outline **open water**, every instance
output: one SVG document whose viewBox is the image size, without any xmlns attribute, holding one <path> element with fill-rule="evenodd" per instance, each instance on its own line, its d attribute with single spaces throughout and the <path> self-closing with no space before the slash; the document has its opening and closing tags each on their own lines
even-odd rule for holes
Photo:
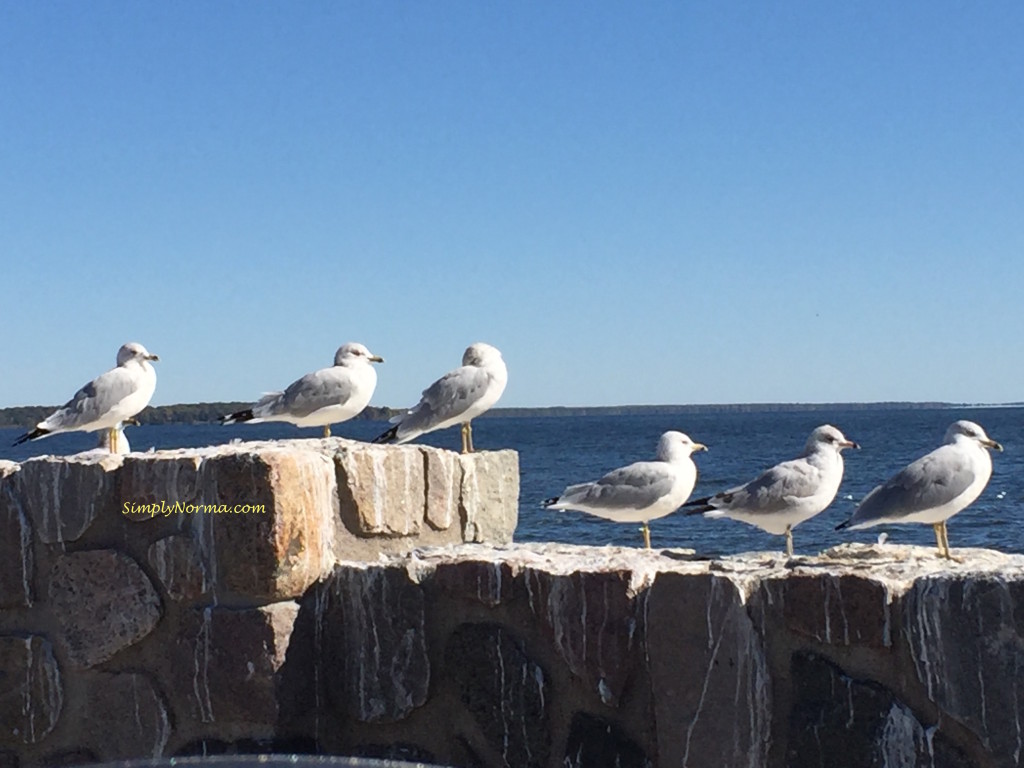
<svg viewBox="0 0 1024 768">
<path fill-rule="evenodd" d="M 653 458 L 658 436 L 667 429 L 679 429 L 710 448 L 694 456 L 700 473 L 693 499 L 742 483 L 776 462 L 797 456 L 812 428 L 831 422 L 863 448 L 844 452 L 847 472 L 835 502 L 819 516 L 799 526 L 794 533 L 797 554 L 811 554 L 845 541 L 872 541 L 885 530 L 890 542 L 935 545 L 931 527 L 919 525 L 885 526 L 854 532 L 835 532 L 834 526 L 848 517 L 862 496 L 904 465 L 939 445 L 949 424 L 960 417 L 975 420 L 1006 450 L 993 455 L 994 470 L 990 483 L 977 502 L 949 521 L 951 547 L 976 546 L 1024 554 L 1024 408 L 866 409 L 823 411 L 712 411 L 686 415 L 507 417 L 484 417 L 474 422 L 474 442 L 478 450 L 509 448 L 519 451 L 521 475 L 520 518 L 515 540 L 643 546 L 637 525 L 613 523 L 575 512 L 556 512 L 540 508 L 541 500 L 559 494 L 567 484 L 592 480 L 621 465 Z M 754 550 L 783 550 L 785 541 L 737 521 L 676 514 L 651 523 L 653 547 L 692 547 L 702 554 L 719 555 Z M 128 434 L 134 451 L 222 444 L 235 439 L 252 440 L 319 436 L 320 429 L 301 429 L 279 424 L 221 426 L 212 424 L 129 427 Z M 44 453 L 68 454 L 93 448 L 97 435 L 60 435 L 11 448 L 11 443 L 23 430 L 0 429 L 0 459 L 21 460 Z M 383 422 L 352 421 L 335 426 L 334 435 L 367 441 L 387 428 Z M 459 450 L 458 429 L 423 436 L 419 442 Z"/>
</svg>

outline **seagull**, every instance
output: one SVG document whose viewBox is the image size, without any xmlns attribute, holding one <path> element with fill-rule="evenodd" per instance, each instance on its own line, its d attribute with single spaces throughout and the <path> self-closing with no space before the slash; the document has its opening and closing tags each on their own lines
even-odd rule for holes
<svg viewBox="0 0 1024 768">
<path fill-rule="evenodd" d="M 104 429 L 109 430 L 109 445 L 112 453 L 118 453 L 117 425 L 140 412 L 147 406 L 155 391 L 156 373 L 150 362 L 159 360 L 157 355 L 149 353 L 143 345 L 133 342 L 122 345 L 117 354 L 117 365 L 79 389 L 70 401 L 16 440 L 14 445 L 59 433 L 79 431 L 89 432 Z"/>
<path fill-rule="evenodd" d="M 933 526 L 940 555 L 951 560 L 946 521 L 975 501 L 986 486 L 992 473 L 992 459 L 987 449 L 1002 451 L 1002 446 L 987 436 L 982 427 L 972 421 L 958 420 L 947 429 L 943 445 L 911 463 L 884 483 L 873 489 L 860 503 L 849 520 L 838 525 L 836 529 L 858 529 L 886 523 L 925 523 Z"/>
<path fill-rule="evenodd" d="M 97 448 L 121 455 L 128 455 L 131 451 L 130 444 L 124 431 L 124 426 L 139 426 L 140 422 L 132 416 L 114 426 L 114 430 L 102 430 L 98 441 Z M 112 450 L 111 441 L 111 434 L 116 432 L 116 444 Z"/>
<path fill-rule="evenodd" d="M 789 557 L 793 556 L 792 528 L 827 509 L 834 499 L 842 479 L 844 466 L 841 451 L 846 448 L 860 448 L 856 443 L 847 439 L 840 430 L 830 425 L 821 425 L 813 431 L 806 442 L 804 451 L 798 458 L 778 464 L 748 483 L 686 504 L 688 515 L 703 513 L 706 518 L 727 517 L 753 525 L 771 534 L 786 536 L 786 552 Z"/>
<path fill-rule="evenodd" d="M 474 343 L 465 350 L 462 360 L 462 366 L 447 373 L 424 390 L 418 404 L 402 414 L 392 417 L 390 421 L 394 426 L 373 440 L 374 443 L 392 442 L 400 444 L 410 441 L 423 434 L 461 424 L 462 454 L 473 452 L 471 420 L 491 408 L 498 400 L 506 387 L 508 375 L 506 366 L 498 349 L 486 343 Z"/>
<path fill-rule="evenodd" d="M 677 431 L 667 431 L 659 439 L 655 461 L 637 462 L 610 472 L 597 481 L 569 486 L 559 497 L 550 498 L 542 502 L 543 507 L 558 510 L 572 509 L 617 522 L 641 522 L 646 549 L 650 549 L 649 521 L 667 516 L 679 508 L 691 494 L 697 478 L 697 470 L 691 456 L 694 452 L 706 450 L 706 446 L 692 441 L 687 435 Z"/>
<path fill-rule="evenodd" d="M 370 401 L 377 383 L 377 374 L 371 363 L 383 363 L 383 358 L 374 354 L 361 343 L 346 343 L 335 352 L 334 365 L 305 375 L 291 384 L 282 392 L 267 393 L 252 407 L 219 418 L 225 424 L 282 421 L 301 427 L 323 426 L 323 437 L 331 437 L 330 425 L 351 419 L 363 410 Z"/>
</svg>

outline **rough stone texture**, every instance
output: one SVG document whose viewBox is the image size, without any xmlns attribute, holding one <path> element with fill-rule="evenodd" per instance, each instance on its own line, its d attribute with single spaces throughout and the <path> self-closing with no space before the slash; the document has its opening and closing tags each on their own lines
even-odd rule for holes
<svg viewBox="0 0 1024 768">
<path fill-rule="evenodd" d="M 0 493 L 0 517 L 16 514 L 26 516 L 31 520 L 35 537 L 41 542 L 49 544 L 77 541 L 100 513 L 113 511 L 119 507 L 117 488 L 117 474 L 124 457 L 92 451 L 68 457 L 44 456 L 28 460 L 19 465 L 19 470 L 0 480 L 6 488 L 4 493 Z"/>
<path fill-rule="evenodd" d="M 652 765 L 650 759 L 638 744 L 625 734 L 617 724 L 579 711 L 573 718 L 567 742 L 566 754 L 561 764 L 567 768 L 646 768 Z"/>
<path fill-rule="evenodd" d="M 519 498 L 519 480 L 518 455 L 513 451 L 505 450 L 459 455 L 462 468 L 460 502 L 459 506 L 463 524 L 463 539 L 468 542 L 480 542 L 503 544 L 511 542 L 518 518 L 518 505 L 509 507 L 505 502 L 508 498 Z"/>
<path fill-rule="evenodd" d="M 42 742 L 55 726 L 63 708 L 63 686 L 59 668 L 50 643 L 44 637 L 36 636 L 0 636 L 0 746 L 17 746 Z"/>
<path fill-rule="evenodd" d="M 906 704 L 880 685 L 857 681 L 847 676 L 837 667 L 811 653 L 799 652 L 792 657 L 792 679 L 800 681 L 799 694 L 790 711 L 787 765 L 791 768 L 809 768 L 823 765 L 880 768 L 887 766 L 937 765 L 946 768 L 967 768 L 970 764 L 941 734 L 923 727 Z"/>
<path fill-rule="evenodd" d="M 211 593 L 212 575 L 209 560 L 199 541 L 190 534 L 170 536 L 157 540 L 149 547 L 147 559 L 152 570 L 170 598 L 175 601 L 192 601 Z"/>
<path fill-rule="evenodd" d="M 392 722 L 401 719 L 425 702 L 430 684 L 431 666 L 427 656 L 423 592 L 404 570 L 354 564 L 340 568 L 322 587 L 318 603 L 322 624 L 322 645 L 319 652 L 324 660 L 324 678 L 327 688 L 327 698 L 346 716 L 364 722 Z"/>
<path fill-rule="evenodd" d="M 12 462 L 0 461 L 0 608 L 31 607 L 34 597 L 35 559 L 33 549 L 32 527 L 25 506 L 16 502 L 14 492 L 15 482 L 8 477 L 18 471 L 18 465 Z"/>
<path fill-rule="evenodd" d="M 105 761 L 145 757 L 158 757 L 162 755 L 171 733 L 171 724 L 166 704 L 149 677 L 143 674 L 123 673 L 114 674 L 93 672 L 83 677 L 85 691 L 84 704 L 76 721 L 76 730 L 84 735 L 85 745 L 92 754 Z"/>
<path fill-rule="evenodd" d="M 58 639 L 72 665 L 81 668 L 89 668 L 109 659 L 123 649 L 137 642 L 152 631 L 161 616 L 160 601 L 151 581 L 133 559 L 114 550 L 94 550 L 67 554 L 58 559 L 49 577 L 48 603 L 62 629 Z"/>
<path fill-rule="evenodd" d="M 446 673 L 457 685 L 461 701 L 475 721 L 492 753 L 497 756 L 506 768 L 538 768 L 547 765 L 550 749 L 550 726 L 547 715 L 544 689 L 549 684 L 543 669 L 529 658 L 511 632 L 499 625 L 466 623 L 460 626 L 449 637 L 445 650 Z"/>
<path fill-rule="evenodd" d="M 277 694 L 278 673 L 285 659 L 299 605 L 293 602 L 284 602 L 253 609 L 197 608 L 184 615 L 181 628 L 168 651 L 172 659 L 171 680 L 165 681 L 170 698 L 178 705 L 178 716 L 203 724 L 247 723 L 257 728 L 261 735 L 269 734 L 278 719 L 279 705 Z"/>
<path fill-rule="evenodd" d="M 904 605 L 904 628 L 918 680 L 941 711 L 965 726 L 978 737 L 986 750 L 996 754 L 1021 756 L 1024 752 L 1023 722 L 1024 701 L 1024 580 L 1009 581 L 1004 574 L 994 573 L 966 581 L 949 574 L 937 574 L 918 580 L 907 593 Z"/>
</svg>

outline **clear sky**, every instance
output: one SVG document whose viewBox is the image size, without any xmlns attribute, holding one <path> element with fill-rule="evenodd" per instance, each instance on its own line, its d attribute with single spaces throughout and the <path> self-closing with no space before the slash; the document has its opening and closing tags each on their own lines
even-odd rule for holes
<svg viewBox="0 0 1024 768">
<path fill-rule="evenodd" d="M 1024 8 L 1021 2 L 400 2 L 0 2 L 0 406 L 59 403 L 112 364 L 119 344 L 135 339 L 162 356 L 154 404 L 255 398 L 331 361 L 339 344 L 359 340 L 384 357 L 374 405 L 411 406 L 428 383 L 458 364 L 467 344 L 486 340 L 502 349 L 511 373 L 504 406 L 923 400 L 999 402 L 1024 400 Z"/>
</svg>

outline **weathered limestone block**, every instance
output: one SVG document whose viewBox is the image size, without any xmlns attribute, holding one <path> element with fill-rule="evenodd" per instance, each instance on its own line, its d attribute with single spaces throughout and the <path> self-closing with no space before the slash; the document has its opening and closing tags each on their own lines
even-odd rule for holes
<svg viewBox="0 0 1024 768">
<path fill-rule="evenodd" d="M 527 656 L 521 645 L 507 629 L 495 624 L 466 623 L 458 627 L 449 638 L 445 650 L 446 672 L 456 683 L 463 704 L 472 715 L 493 753 L 500 756 L 501 764 L 507 768 L 542 768 L 548 764 L 551 738 L 545 696 L 548 681 L 542 668 Z"/>
<path fill-rule="evenodd" d="M 328 697 L 340 711 L 362 722 L 392 722 L 403 718 L 426 701 L 429 689 L 431 672 L 426 646 L 424 599 L 421 587 L 411 579 L 405 568 L 386 568 L 370 565 L 349 563 L 339 567 L 330 579 L 318 588 L 318 608 L 322 616 L 322 636 L 318 653 L 323 665 Z"/>
<path fill-rule="evenodd" d="M 354 444 L 339 451 L 336 457 L 338 476 L 338 486 L 343 515 L 350 516 L 358 521 L 358 530 L 362 535 L 399 536 L 413 536 L 419 533 L 425 514 L 426 487 L 424 447 L 415 445 L 391 446 Z"/>
<path fill-rule="evenodd" d="M 752 585 L 741 579 L 722 574 L 660 572 L 654 579 L 647 598 L 647 646 L 657 725 L 657 749 L 661 765 L 686 766 L 767 766 L 772 706 L 772 686 L 762 638 L 748 614 L 745 604 Z"/>
<path fill-rule="evenodd" d="M 14 746 L 39 743 L 55 728 L 62 711 L 64 694 L 60 671 L 50 642 L 39 635 L 17 636 L 0 636 L 0 745 Z"/>
<path fill-rule="evenodd" d="M 84 738 L 83 746 L 88 747 L 93 754 L 103 761 L 162 756 L 171 733 L 171 722 L 166 704 L 147 675 L 134 673 L 108 673 L 90 672 L 83 676 L 85 691 L 84 702 L 74 730 Z"/>
<path fill-rule="evenodd" d="M 192 529 L 199 542 L 212 554 L 215 588 L 219 594 L 237 594 L 256 602 L 273 602 L 298 597 L 314 582 L 329 572 L 334 563 L 333 544 L 337 491 L 330 457 L 311 450 L 261 447 L 247 450 L 222 451 L 204 461 L 201 471 L 204 503 L 233 508 L 237 505 L 262 506 L 265 512 L 201 514 L 192 516 Z"/>
<path fill-rule="evenodd" d="M 978 575 L 969 580 L 949 574 L 938 574 L 916 581 L 904 598 L 905 629 L 918 679 L 941 710 L 966 726 L 979 737 L 986 750 L 997 755 L 1024 757 L 1024 738 L 1022 734 L 1024 703 L 1024 580 L 1009 580 L 1000 574 Z"/>
<path fill-rule="evenodd" d="M 459 521 L 459 501 L 462 483 L 462 463 L 459 454 L 447 451 L 424 449 L 425 467 L 426 523 L 438 530 L 448 530 Z"/>
<path fill-rule="evenodd" d="M 76 541 L 83 535 L 100 513 L 120 510 L 120 500 L 117 488 L 117 473 L 125 457 L 91 451 L 71 456 L 46 456 L 30 459 L 20 464 L 20 470 L 11 476 L 12 484 L 9 493 L 0 494 L 0 504 L 8 507 L 8 516 L 14 511 L 31 519 L 35 537 L 47 544 Z"/>
<path fill-rule="evenodd" d="M 250 609 L 236 609 L 212 607 L 194 609 L 186 614 L 172 648 L 167 649 L 173 661 L 173 680 L 165 681 L 169 695 L 179 706 L 178 713 L 198 723 L 245 723 L 271 733 L 280 713 L 277 691 L 279 671 L 284 662 L 298 610 L 297 602 L 288 601 Z"/>
<path fill-rule="evenodd" d="M 0 461 L 0 608 L 27 607 L 32 605 L 34 594 L 35 561 L 32 543 L 32 528 L 26 511 L 22 505 L 15 503 L 14 496 L 15 481 L 12 476 L 18 471 L 18 465 L 12 462 Z"/>
<path fill-rule="evenodd" d="M 75 667 L 88 668 L 111 658 L 121 650 L 137 642 L 151 632 L 161 616 L 160 600 L 150 580 L 133 559 L 114 550 L 94 550 L 64 554 L 57 560 L 50 574 L 47 604 L 62 628 L 58 641 Z"/>
<path fill-rule="evenodd" d="M 458 455 L 462 468 L 460 511 L 463 521 L 463 540 L 469 542 L 484 542 L 498 545 L 510 543 L 518 520 L 519 475 L 518 454 L 511 450 L 501 450 Z M 510 499 L 517 500 L 513 505 L 508 503 Z"/>
</svg>

